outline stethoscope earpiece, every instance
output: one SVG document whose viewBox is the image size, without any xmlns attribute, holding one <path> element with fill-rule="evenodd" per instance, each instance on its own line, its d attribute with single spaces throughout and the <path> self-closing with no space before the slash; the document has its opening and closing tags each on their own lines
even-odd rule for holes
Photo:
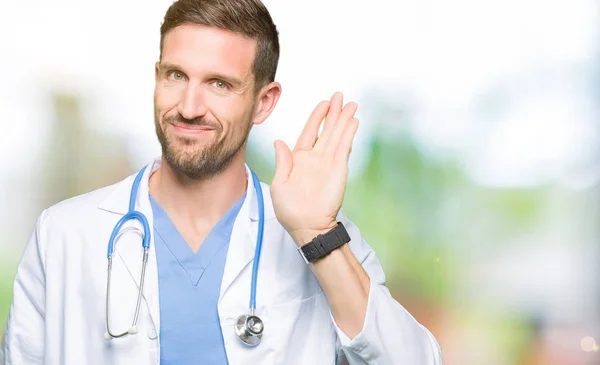
<svg viewBox="0 0 600 365">
<path fill-rule="evenodd" d="M 259 317 L 252 314 L 245 314 L 238 317 L 235 324 L 235 330 L 238 337 L 244 344 L 251 346 L 256 346 L 261 342 L 264 329 L 264 323 Z"/>
</svg>

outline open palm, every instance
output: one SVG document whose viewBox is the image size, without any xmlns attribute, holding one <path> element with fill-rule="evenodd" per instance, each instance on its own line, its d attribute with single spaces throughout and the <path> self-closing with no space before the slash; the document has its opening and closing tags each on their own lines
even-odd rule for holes
<svg viewBox="0 0 600 365">
<path fill-rule="evenodd" d="M 270 189 L 276 215 L 282 225 L 293 236 L 300 232 L 318 232 L 333 228 L 336 224 L 336 217 L 343 200 L 348 172 L 348 159 L 354 137 L 358 127 L 358 120 L 354 117 L 358 105 L 352 101 L 342 108 L 343 98 L 342 93 L 335 93 L 330 101 L 321 102 L 315 109 L 306 124 L 293 152 L 281 141 L 275 141 L 276 159 L 276 172 Z M 325 122 L 322 134 L 317 135 L 324 118 Z"/>
</svg>

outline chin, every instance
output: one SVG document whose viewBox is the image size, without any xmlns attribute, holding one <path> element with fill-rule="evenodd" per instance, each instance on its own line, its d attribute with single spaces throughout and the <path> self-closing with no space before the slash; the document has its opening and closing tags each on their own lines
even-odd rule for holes
<svg viewBox="0 0 600 365">
<path fill-rule="evenodd" d="M 173 149 L 178 152 L 200 152 L 210 146 L 215 141 L 209 141 L 198 138 L 183 136 L 171 135 L 168 140 L 169 146 Z"/>
<path fill-rule="evenodd" d="M 171 150 L 172 154 L 178 159 L 176 160 L 184 161 L 188 161 L 193 160 L 204 154 L 206 147 L 202 146 L 178 146 Z"/>
</svg>

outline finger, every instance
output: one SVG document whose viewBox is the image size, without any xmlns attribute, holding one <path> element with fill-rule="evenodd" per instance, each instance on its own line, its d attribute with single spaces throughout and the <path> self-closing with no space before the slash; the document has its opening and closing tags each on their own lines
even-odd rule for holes
<svg viewBox="0 0 600 365">
<path fill-rule="evenodd" d="M 351 152 L 353 141 L 359 125 L 359 120 L 353 117 L 347 124 L 342 134 L 335 158 L 340 159 L 348 160 Z"/>
<path fill-rule="evenodd" d="M 358 105 L 354 102 L 347 103 L 333 128 L 329 137 L 324 145 L 323 143 L 324 152 L 332 157 L 335 155 L 336 151 L 339 147 L 340 139 L 349 122 L 353 119 L 358 107 Z"/>
<path fill-rule="evenodd" d="M 276 168 L 274 176 L 272 181 L 272 185 L 285 182 L 287 180 L 292 168 L 293 163 L 292 154 L 288 146 L 283 142 L 277 139 L 274 143 L 276 159 Z"/>
<path fill-rule="evenodd" d="M 343 95 L 341 92 L 337 92 L 332 95 L 329 111 L 327 117 L 325 121 L 323 130 L 323 134 L 327 133 L 330 130 L 337 120 L 342 110 L 343 102 Z"/>
<path fill-rule="evenodd" d="M 294 148 L 294 151 L 299 150 L 308 150 L 312 149 L 314 145 L 317 138 L 320 126 L 322 122 L 326 115 L 330 105 L 329 101 L 321 101 L 313 111 L 306 124 Z"/>
</svg>

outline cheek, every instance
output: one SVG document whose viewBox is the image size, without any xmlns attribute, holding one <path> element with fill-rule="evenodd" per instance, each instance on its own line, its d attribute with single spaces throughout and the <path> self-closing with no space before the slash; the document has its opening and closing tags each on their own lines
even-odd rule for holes
<svg viewBox="0 0 600 365">
<path fill-rule="evenodd" d="M 211 103 L 211 111 L 215 118 L 219 120 L 228 131 L 227 133 L 234 134 L 242 133 L 247 128 L 246 124 L 250 123 L 250 119 L 252 114 L 252 104 L 246 100 L 236 96 L 237 97 L 231 97 L 216 99 Z"/>
<path fill-rule="evenodd" d="M 160 116 L 172 109 L 176 108 L 180 101 L 183 95 L 184 89 L 185 88 L 177 86 L 169 87 L 165 87 L 161 85 L 157 85 L 155 89 L 154 98 L 155 108 L 159 116 Z"/>
</svg>

